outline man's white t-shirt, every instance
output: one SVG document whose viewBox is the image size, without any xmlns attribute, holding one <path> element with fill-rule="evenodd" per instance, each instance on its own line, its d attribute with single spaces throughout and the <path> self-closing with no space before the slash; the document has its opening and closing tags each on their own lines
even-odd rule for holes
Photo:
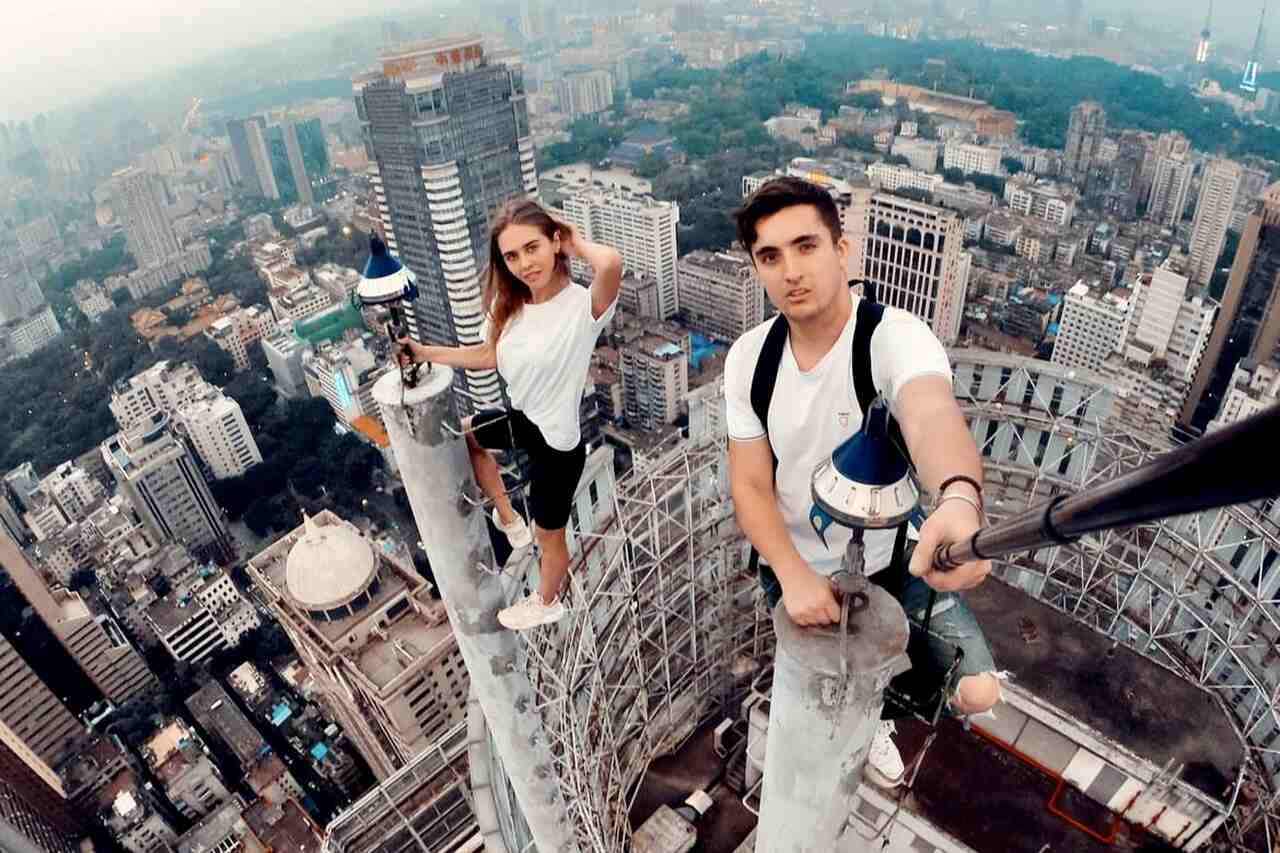
<svg viewBox="0 0 1280 853">
<path fill-rule="evenodd" d="M 852 343 L 856 324 L 858 296 L 853 296 L 853 311 L 838 341 L 810 371 L 800 371 L 788 340 L 783 350 L 769 412 L 767 434 L 778 460 L 776 490 L 783 519 L 800 556 L 818 573 L 829 576 L 838 570 L 851 534 L 848 529 L 834 524 L 826 530 L 826 546 L 810 526 L 811 478 L 816 467 L 861 427 L 862 417 L 852 378 Z M 895 412 L 898 393 L 907 382 L 922 375 L 939 375 L 951 380 L 950 366 L 944 349 L 927 325 L 908 312 L 887 306 L 870 342 L 873 383 Z M 732 346 L 726 358 L 724 374 L 728 434 L 731 440 L 748 441 L 766 436 L 766 431 L 751 407 L 750 392 L 755 367 L 773 318 L 742 335 Z M 889 566 L 896 530 L 869 530 L 864 534 L 866 573 L 871 573 Z"/>
<path fill-rule="evenodd" d="M 596 341 L 616 310 L 617 298 L 599 318 L 593 318 L 591 292 L 586 288 L 571 282 L 550 300 L 539 304 L 528 303 L 507 323 L 497 343 L 497 370 L 506 383 L 511 405 L 521 411 L 539 428 L 548 445 L 556 450 L 567 451 L 574 449 L 581 440 L 580 406 Z"/>
</svg>

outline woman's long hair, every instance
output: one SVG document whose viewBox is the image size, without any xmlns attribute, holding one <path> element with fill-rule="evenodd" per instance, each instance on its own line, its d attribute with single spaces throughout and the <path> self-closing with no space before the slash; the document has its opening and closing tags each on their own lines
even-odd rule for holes
<svg viewBox="0 0 1280 853">
<path fill-rule="evenodd" d="M 532 300 L 532 293 L 529 287 L 509 270 L 499 247 L 499 236 L 510 225 L 528 225 L 536 227 L 550 240 L 559 232 L 563 239 L 572 233 L 571 227 L 551 217 L 541 205 L 529 199 L 516 199 L 506 203 L 496 210 L 490 228 L 489 257 L 483 300 L 485 310 L 490 319 L 492 340 L 497 341 L 509 320 L 516 316 L 525 304 Z M 563 275 L 568 275 L 568 259 L 562 252 L 557 254 L 555 271 Z"/>
</svg>

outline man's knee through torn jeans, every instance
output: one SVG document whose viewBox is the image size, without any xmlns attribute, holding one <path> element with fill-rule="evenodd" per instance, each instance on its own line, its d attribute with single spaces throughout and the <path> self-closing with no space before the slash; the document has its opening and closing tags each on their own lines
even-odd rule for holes
<svg viewBox="0 0 1280 853">
<path fill-rule="evenodd" d="M 966 676 L 988 673 L 1003 681 L 1008 674 L 997 671 L 991 649 L 979 623 L 960 593 L 936 592 L 927 633 L 924 624 L 931 588 L 923 579 L 910 575 L 908 568 L 914 543 L 910 543 L 900 564 L 877 572 L 868 578 L 870 582 L 885 589 L 902 605 L 912 628 L 912 641 L 908 651 L 917 677 L 921 670 L 941 677 L 954 663 L 957 650 L 961 651 L 961 660 L 949 686 L 947 712 L 951 713 L 957 681 Z M 759 580 L 770 610 L 782 599 L 781 585 L 770 567 L 760 563 L 758 570 Z M 893 682 L 895 686 L 909 684 L 912 673 L 905 673 Z M 887 712 L 886 718 L 904 714 Z M 903 686 L 905 692 L 915 692 Z"/>
</svg>

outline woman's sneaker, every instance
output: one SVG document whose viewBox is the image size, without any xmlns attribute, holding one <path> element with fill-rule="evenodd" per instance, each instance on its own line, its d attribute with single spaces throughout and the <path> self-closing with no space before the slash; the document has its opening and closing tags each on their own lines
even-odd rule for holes
<svg viewBox="0 0 1280 853">
<path fill-rule="evenodd" d="M 556 622 L 565 615 L 566 609 L 557 597 L 549 603 L 544 603 L 539 593 L 535 591 L 509 607 L 499 611 L 497 616 L 499 623 L 507 629 L 521 631 Z"/>
<path fill-rule="evenodd" d="M 897 730 L 893 721 L 881 721 L 878 726 L 870 748 L 864 773 L 869 781 L 881 788 L 894 788 L 904 782 L 905 768 L 898 750 L 890 736 Z"/>
<path fill-rule="evenodd" d="M 526 547 L 532 543 L 532 536 L 528 526 L 521 516 L 517 514 L 511 523 L 505 525 L 501 522 L 501 517 L 496 507 L 492 511 L 492 519 L 496 527 L 505 534 L 512 549 L 517 550 Z"/>
</svg>

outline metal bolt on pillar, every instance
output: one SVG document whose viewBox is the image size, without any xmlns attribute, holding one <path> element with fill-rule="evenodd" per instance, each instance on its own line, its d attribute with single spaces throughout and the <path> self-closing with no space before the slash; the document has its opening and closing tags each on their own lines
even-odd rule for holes
<svg viewBox="0 0 1280 853">
<path fill-rule="evenodd" d="M 447 429 L 453 369 L 436 365 L 412 388 L 405 387 L 398 372 L 388 373 L 374 385 L 373 395 L 380 405 L 413 513 L 472 685 L 538 851 L 545 853 L 576 853 L 578 849 L 531 686 L 518 662 L 518 635 L 499 626 L 495 613 L 506 604 L 506 587 L 515 583 L 514 579 L 481 571 L 477 566 L 492 566 L 494 560 L 483 510 L 471 506 L 462 495 L 477 493 L 464 440 Z"/>
</svg>

